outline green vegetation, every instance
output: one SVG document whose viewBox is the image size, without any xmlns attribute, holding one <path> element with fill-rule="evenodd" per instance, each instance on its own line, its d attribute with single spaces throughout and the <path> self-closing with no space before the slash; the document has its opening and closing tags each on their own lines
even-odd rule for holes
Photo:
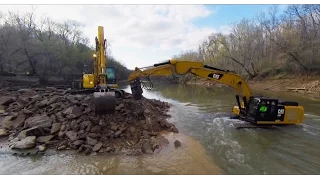
<svg viewBox="0 0 320 180">
<path fill-rule="evenodd" d="M 197 50 L 187 51 L 173 57 L 182 60 L 190 60 L 201 61 L 208 65 L 231 70 L 250 78 L 272 76 L 283 74 L 312 74 L 320 72 L 320 5 L 289 5 L 285 11 L 280 15 L 275 5 L 266 12 L 261 12 L 255 19 L 244 19 L 237 23 L 232 24 L 230 34 L 213 33 L 205 39 L 199 46 Z"/>
<path fill-rule="evenodd" d="M 84 65 L 87 65 L 90 73 L 92 66 L 92 56 L 95 48 L 89 46 L 89 42 L 82 32 L 83 25 L 76 21 L 71 20 L 67 20 L 63 22 L 56 22 L 47 17 L 36 18 L 34 12 L 20 13 L 11 12 L 5 13 L 0 13 L 0 72 L 20 73 L 34 75 L 45 75 L 76 74 L 81 74 L 84 70 Z M 112 57 L 108 55 L 107 64 L 109 66 L 115 66 L 118 74 L 118 79 L 126 79 L 128 75 L 129 71 L 126 67 L 117 61 Z M 96 35 L 97 34 L 92 34 L 92 40 Z"/>
</svg>

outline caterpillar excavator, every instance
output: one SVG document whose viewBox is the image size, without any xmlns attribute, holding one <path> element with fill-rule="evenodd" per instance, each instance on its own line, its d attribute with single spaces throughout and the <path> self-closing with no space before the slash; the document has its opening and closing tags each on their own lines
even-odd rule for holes
<svg viewBox="0 0 320 180">
<path fill-rule="evenodd" d="M 96 46 L 96 51 L 93 55 L 93 74 L 84 73 L 82 80 L 82 87 L 89 91 L 93 91 L 94 96 L 93 100 L 94 108 L 96 114 L 102 114 L 112 112 L 115 110 L 116 102 L 116 98 L 120 97 L 124 94 L 124 90 L 117 89 L 118 86 L 116 80 L 116 71 L 115 67 L 110 66 L 106 66 L 106 39 L 104 39 L 104 30 L 103 26 L 98 26 L 98 37 L 95 38 Z"/>
<path fill-rule="evenodd" d="M 128 79 L 134 99 L 141 100 L 143 91 L 141 85 L 142 84 L 141 77 L 159 76 L 180 75 L 184 75 L 190 73 L 197 76 L 218 82 L 219 83 L 225 84 L 234 89 L 236 96 L 237 106 L 233 106 L 232 114 L 236 116 L 240 120 L 248 122 L 258 126 L 271 125 L 285 125 L 302 123 L 304 116 L 304 108 L 296 102 L 282 100 L 268 97 L 253 95 L 248 85 L 245 80 L 234 72 L 227 70 L 220 69 L 203 64 L 202 62 L 170 60 L 166 62 L 155 64 L 152 66 L 141 68 L 136 68 L 130 75 Z"/>
</svg>

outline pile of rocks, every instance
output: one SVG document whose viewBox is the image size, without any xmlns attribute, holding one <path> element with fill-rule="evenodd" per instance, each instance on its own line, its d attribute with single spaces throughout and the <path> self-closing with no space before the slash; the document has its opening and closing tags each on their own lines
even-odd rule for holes
<svg viewBox="0 0 320 180">
<path fill-rule="evenodd" d="M 117 99 L 116 111 L 111 114 L 99 115 L 95 115 L 92 104 L 93 94 L 72 94 L 66 90 L 60 90 L 50 87 L 43 89 L 22 89 L 13 92 L 3 91 L 0 92 L 0 139 L 4 139 L 9 142 L 12 149 L 37 149 L 39 153 L 47 149 L 64 150 L 75 150 L 81 153 L 89 154 L 94 153 L 104 154 L 105 153 L 124 153 L 128 155 L 136 155 L 144 153 L 151 153 L 156 149 L 160 148 L 164 145 L 170 143 L 160 133 L 164 131 L 178 132 L 177 128 L 171 123 L 167 121 L 168 117 L 167 112 L 171 106 L 168 103 L 157 100 L 142 99 L 138 101 L 134 100 L 131 95 L 127 93 L 121 98 Z"/>
</svg>

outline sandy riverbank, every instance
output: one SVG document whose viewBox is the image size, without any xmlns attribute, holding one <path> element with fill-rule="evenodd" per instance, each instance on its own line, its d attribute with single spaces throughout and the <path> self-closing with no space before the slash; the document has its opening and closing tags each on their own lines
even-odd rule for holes
<svg viewBox="0 0 320 180">
<path fill-rule="evenodd" d="M 308 99 L 320 101 L 320 76 L 300 76 L 296 75 L 298 76 L 292 76 L 272 77 L 268 78 L 260 79 L 249 80 L 248 83 L 251 89 L 254 90 L 266 90 L 274 92 L 286 92 L 292 94 L 300 95 Z M 197 85 L 209 87 L 224 86 L 223 84 L 218 84 L 213 81 L 201 79 L 202 80 L 193 81 L 189 81 L 187 84 Z"/>
</svg>

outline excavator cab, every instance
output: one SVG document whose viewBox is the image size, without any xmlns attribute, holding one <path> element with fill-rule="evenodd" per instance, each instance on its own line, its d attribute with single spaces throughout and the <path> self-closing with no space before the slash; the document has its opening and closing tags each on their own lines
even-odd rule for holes
<svg viewBox="0 0 320 180">
<path fill-rule="evenodd" d="M 116 88 L 118 87 L 116 79 L 116 71 L 115 67 L 108 66 L 107 68 L 106 66 L 106 72 L 107 86 L 111 88 Z"/>
<path fill-rule="evenodd" d="M 113 89 L 118 87 L 116 80 L 116 72 L 115 67 L 114 67 L 108 66 L 110 67 L 106 67 L 106 71 L 105 78 L 106 84 L 100 84 L 100 82 L 98 79 L 98 83 L 96 87 L 96 92 L 94 92 L 94 99 L 95 113 L 98 114 L 102 114 L 110 112 L 112 112 L 115 110 L 116 102 L 116 97 L 120 97 L 122 95 L 119 95 L 120 91 L 115 91 L 117 90 Z"/>
<path fill-rule="evenodd" d="M 304 112 L 303 108 L 296 102 L 286 101 L 281 100 L 273 98 L 258 96 L 260 97 L 251 97 L 249 101 L 248 107 L 246 109 L 246 114 L 241 117 L 246 119 L 246 120 L 255 124 L 294 124 L 301 123 Z"/>
</svg>

